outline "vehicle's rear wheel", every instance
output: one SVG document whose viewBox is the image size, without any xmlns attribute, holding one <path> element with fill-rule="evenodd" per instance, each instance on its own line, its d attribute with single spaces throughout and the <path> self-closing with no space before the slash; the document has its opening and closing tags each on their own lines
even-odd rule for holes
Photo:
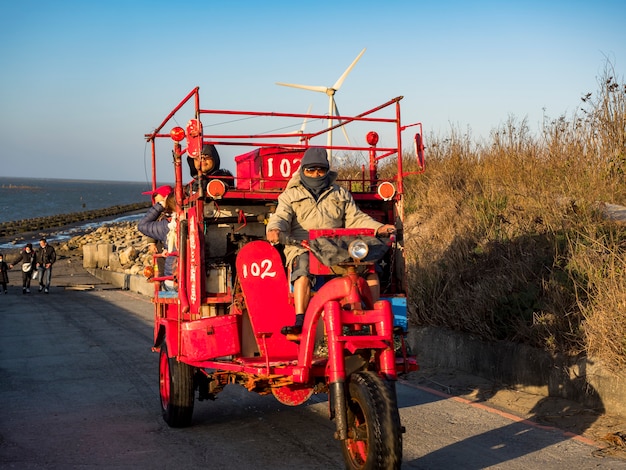
<svg viewBox="0 0 626 470">
<path fill-rule="evenodd" d="M 392 383 L 385 382 L 375 373 L 362 371 L 350 375 L 348 405 L 348 439 L 342 442 L 342 448 L 347 470 L 400 469 L 402 461 L 402 431 L 394 388 Z"/>
<path fill-rule="evenodd" d="M 185 427 L 191 424 L 194 402 L 194 368 L 186 364 L 182 363 L 173 358 L 168 358 L 167 347 L 165 341 L 161 346 L 159 360 L 159 385 L 161 405 L 163 418 L 170 427 Z"/>
</svg>

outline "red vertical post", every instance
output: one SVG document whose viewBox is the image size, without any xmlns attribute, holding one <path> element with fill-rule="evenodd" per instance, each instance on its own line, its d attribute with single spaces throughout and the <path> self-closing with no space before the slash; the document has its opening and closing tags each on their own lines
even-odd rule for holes
<svg viewBox="0 0 626 470">
<path fill-rule="evenodd" d="M 398 167 L 397 178 L 397 190 L 400 195 L 403 194 L 403 181 L 402 148 L 401 127 L 400 104 L 398 100 L 396 103 L 396 121 L 397 143 L 397 163 Z"/>
<path fill-rule="evenodd" d="M 156 143 L 154 138 L 153 137 L 151 141 L 152 163 L 152 190 L 156 190 Z"/>
<path fill-rule="evenodd" d="M 184 216 L 183 201 L 182 170 L 180 146 L 177 142 L 173 150 L 175 175 L 175 191 L 177 220 L 178 258 L 178 292 L 179 302 L 183 313 L 189 312 L 189 306 L 185 268 L 186 268 L 188 234 L 187 221 L 181 216 Z"/>
<path fill-rule="evenodd" d="M 376 150 L 376 146 L 371 146 L 369 152 L 369 172 L 370 186 L 370 190 L 375 187 L 378 179 L 377 169 Z"/>
<path fill-rule="evenodd" d="M 366 142 L 370 145 L 369 156 L 369 170 L 370 190 L 372 190 L 376 185 L 378 178 L 377 167 L 376 148 L 379 138 L 378 134 L 373 131 L 369 131 L 366 137 Z"/>
</svg>

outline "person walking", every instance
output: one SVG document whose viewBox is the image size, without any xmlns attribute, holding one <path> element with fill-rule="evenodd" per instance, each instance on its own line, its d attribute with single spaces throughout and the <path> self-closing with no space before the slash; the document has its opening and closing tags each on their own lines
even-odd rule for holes
<svg viewBox="0 0 626 470">
<path fill-rule="evenodd" d="M 25 247 L 21 251 L 18 257 L 8 266 L 12 269 L 17 264 L 21 262 L 22 264 L 22 288 L 23 294 L 30 294 L 30 286 L 33 273 L 35 269 L 36 261 L 36 254 L 31 243 L 27 243 Z"/>
<path fill-rule="evenodd" d="M 0 253 L 0 284 L 2 288 L 3 293 L 6 294 L 8 293 L 7 289 L 8 279 L 8 271 L 9 267 L 7 263 L 5 262 L 3 258 L 3 254 Z"/>
<path fill-rule="evenodd" d="M 43 291 L 48 295 L 50 286 L 52 274 L 52 267 L 56 260 L 56 253 L 54 248 L 48 244 L 46 239 L 42 238 L 39 242 L 40 246 L 36 253 L 36 267 L 38 271 L 39 283 L 39 292 Z"/>
</svg>

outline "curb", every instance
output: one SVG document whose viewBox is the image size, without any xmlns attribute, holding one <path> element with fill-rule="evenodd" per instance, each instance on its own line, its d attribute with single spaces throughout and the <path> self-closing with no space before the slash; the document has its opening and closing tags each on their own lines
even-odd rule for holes
<svg viewBox="0 0 626 470">
<path fill-rule="evenodd" d="M 150 297 L 154 297 L 154 287 L 152 283 L 148 282 L 144 276 L 140 275 L 135 275 L 111 271 L 104 270 L 96 268 L 83 268 L 88 272 L 95 277 L 107 283 L 111 284 L 124 290 L 128 290 L 137 293 Z"/>
<path fill-rule="evenodd" d="M 626 376 L 613 374 L 606 370 L 592 358 L 574 358 L 552 355 L 542 350 L 523 345 L 508 342 L 496 343 L 487 343 L 474 338 L 470 335 L 432 327 L 410 327 L 407 341 L 421 366 L 458 370 L 499 383 L 506 384 L 514 389 L 546 397 L 559 397 L 579 403 L 603 413 L 626 418 L 626 403 L 623 398 L 626 387 Z"/>
</svg>

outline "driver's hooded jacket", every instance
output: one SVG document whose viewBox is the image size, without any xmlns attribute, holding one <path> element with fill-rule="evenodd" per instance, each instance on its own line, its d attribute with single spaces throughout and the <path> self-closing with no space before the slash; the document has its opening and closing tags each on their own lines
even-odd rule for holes
<svg viewBox="0 0 626 470">
<path fill-rule="evenodd" d="M 335 183 L 338 173 L 329 170 L 330 184 L 320 195 L 317 201 L 308 189 L 301 183 L 300 172 L 294 173 L 283 193 L 279 196 L 276 211 L 270 216 L 266 231 L 278 229 L 286 236 L 294 240 L 309 240 L 308 230 L 315 229 L 344 228 L 367 228 L 376 229 L 384 225 L 359 209 L 349 191 Z M 286 266 L 290 266 L 293 259 L 306 250 L 298 246 L 285 245 Z"/>
</svg>

